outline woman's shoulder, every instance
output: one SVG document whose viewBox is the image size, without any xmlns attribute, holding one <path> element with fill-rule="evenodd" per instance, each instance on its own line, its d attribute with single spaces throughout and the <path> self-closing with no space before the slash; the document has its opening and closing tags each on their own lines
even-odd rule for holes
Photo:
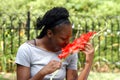
<svg viewBox="0 0 120 80">
<path fill-rule="evenodd" d="M 28 41 L 27 41 L 23 43 L 19 46 L 18 50 L 26 50 L 31 49 L 29 48 L 35 45 L 32 44 Z"/>
<path fill-rule="evenodd" d="M 19 46 L 18 50 L 27 50 L 29 46 L 28 43 L 25 42 L 23 43 Z"/>
<path fill-rule="evenodd" d="M 76 53 L 74 53 L 72 54 L 65 59 L 69 60 L 76 59 L 78 58 L 78 54 Z"/>
<path fill-rule="evenodd" d="M 20 48 L 27 47 L 29 45 L 27 44 L 29 43 L 25 42 L 23 43 L 18 47 Z"/>
<path fill-rule="evenodd" d="M 26 48 L 30 46 L 34 46 L 34 41 L 32 40 L 28 40 L 30 41 L 27 41 L 21 44 L 19 48 Z"/>
<path fill-rule="evenodd" d="M 22 43 L 18 49 L 17 54 L 20 55 L 27 55 L 27 56 L 32 54 L 30 53 L 32 52 L 30 52 L 32 48 L 31 47 L 27 42 L 24 42 L 23 45 Z"/>
</svg>

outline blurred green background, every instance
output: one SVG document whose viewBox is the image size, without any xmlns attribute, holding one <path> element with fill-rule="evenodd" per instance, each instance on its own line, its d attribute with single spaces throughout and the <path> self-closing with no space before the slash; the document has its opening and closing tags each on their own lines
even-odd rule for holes
<svg viewBox="0 0 120 80">
<path fill-rule="evenodd" d="M 101 35 L 97 37 L 92 41 L 96 49 L 95 54 L 95 56 L 93 64 L 90 75 L 88 80 L 96 80 L 94 79 L 101 80 L 120 80 L 120 76 L 119 78 L 120 72 L 120 0 L 9 0 L 0 0 L 0 80 L 16 80 L 15 75 L 15 71 L 16 67 L 15 62 L 15 58 L 18 47 L 27 40 L 35 38 L 39 33 L 40 31 L 35 30 L 35 26 L 36 18 L 40 16 L 41 18 L 45 12 L 50 9 L 57 6 L 61 6 L 66 8 L 69 10 L 70 14 L 70 19 L 74 26 L 73 31 L 73 36 L 72 40 L 76 37 L 78 37 L 83 33 L 90 31 L 98 31 L 102 30 L 106 27 L 107 27 L 106 31 L 104 31 Z M 83 54 L 79 54 L 78 69 L 79 72 L 84 66 L 84 56 Z"/>
</svg>

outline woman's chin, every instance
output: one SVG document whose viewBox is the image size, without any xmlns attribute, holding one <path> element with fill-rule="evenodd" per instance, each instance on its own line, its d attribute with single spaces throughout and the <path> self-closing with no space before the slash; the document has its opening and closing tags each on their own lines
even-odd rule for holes
<svg viewBox="0 0 120 80">
<path fill-rule="evenodd" d="M 55 51 L 59 51 L 63 48 L 58 47 L 60 48 L 55 48 Z"/>
</svg>

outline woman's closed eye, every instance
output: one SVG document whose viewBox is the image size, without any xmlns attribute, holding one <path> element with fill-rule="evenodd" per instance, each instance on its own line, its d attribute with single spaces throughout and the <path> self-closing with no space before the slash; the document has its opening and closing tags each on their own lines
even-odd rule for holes
<svg viewBox="0 0 120 80">
<path fill-rule="evenodd" d="M 66 38 L 60 38 L 64 41 L 66 41 L 68 39 Z"/>
</svg>

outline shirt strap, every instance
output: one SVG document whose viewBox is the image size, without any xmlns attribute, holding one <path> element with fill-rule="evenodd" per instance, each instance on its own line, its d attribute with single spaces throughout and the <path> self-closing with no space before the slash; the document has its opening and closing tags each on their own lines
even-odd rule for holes
<svg viewBox="0 0 120 80">
<path fill-rule="evenodd" d="M 34 44 L 36 47 L 36 39 L 34 39 Z"/>
</svg>

